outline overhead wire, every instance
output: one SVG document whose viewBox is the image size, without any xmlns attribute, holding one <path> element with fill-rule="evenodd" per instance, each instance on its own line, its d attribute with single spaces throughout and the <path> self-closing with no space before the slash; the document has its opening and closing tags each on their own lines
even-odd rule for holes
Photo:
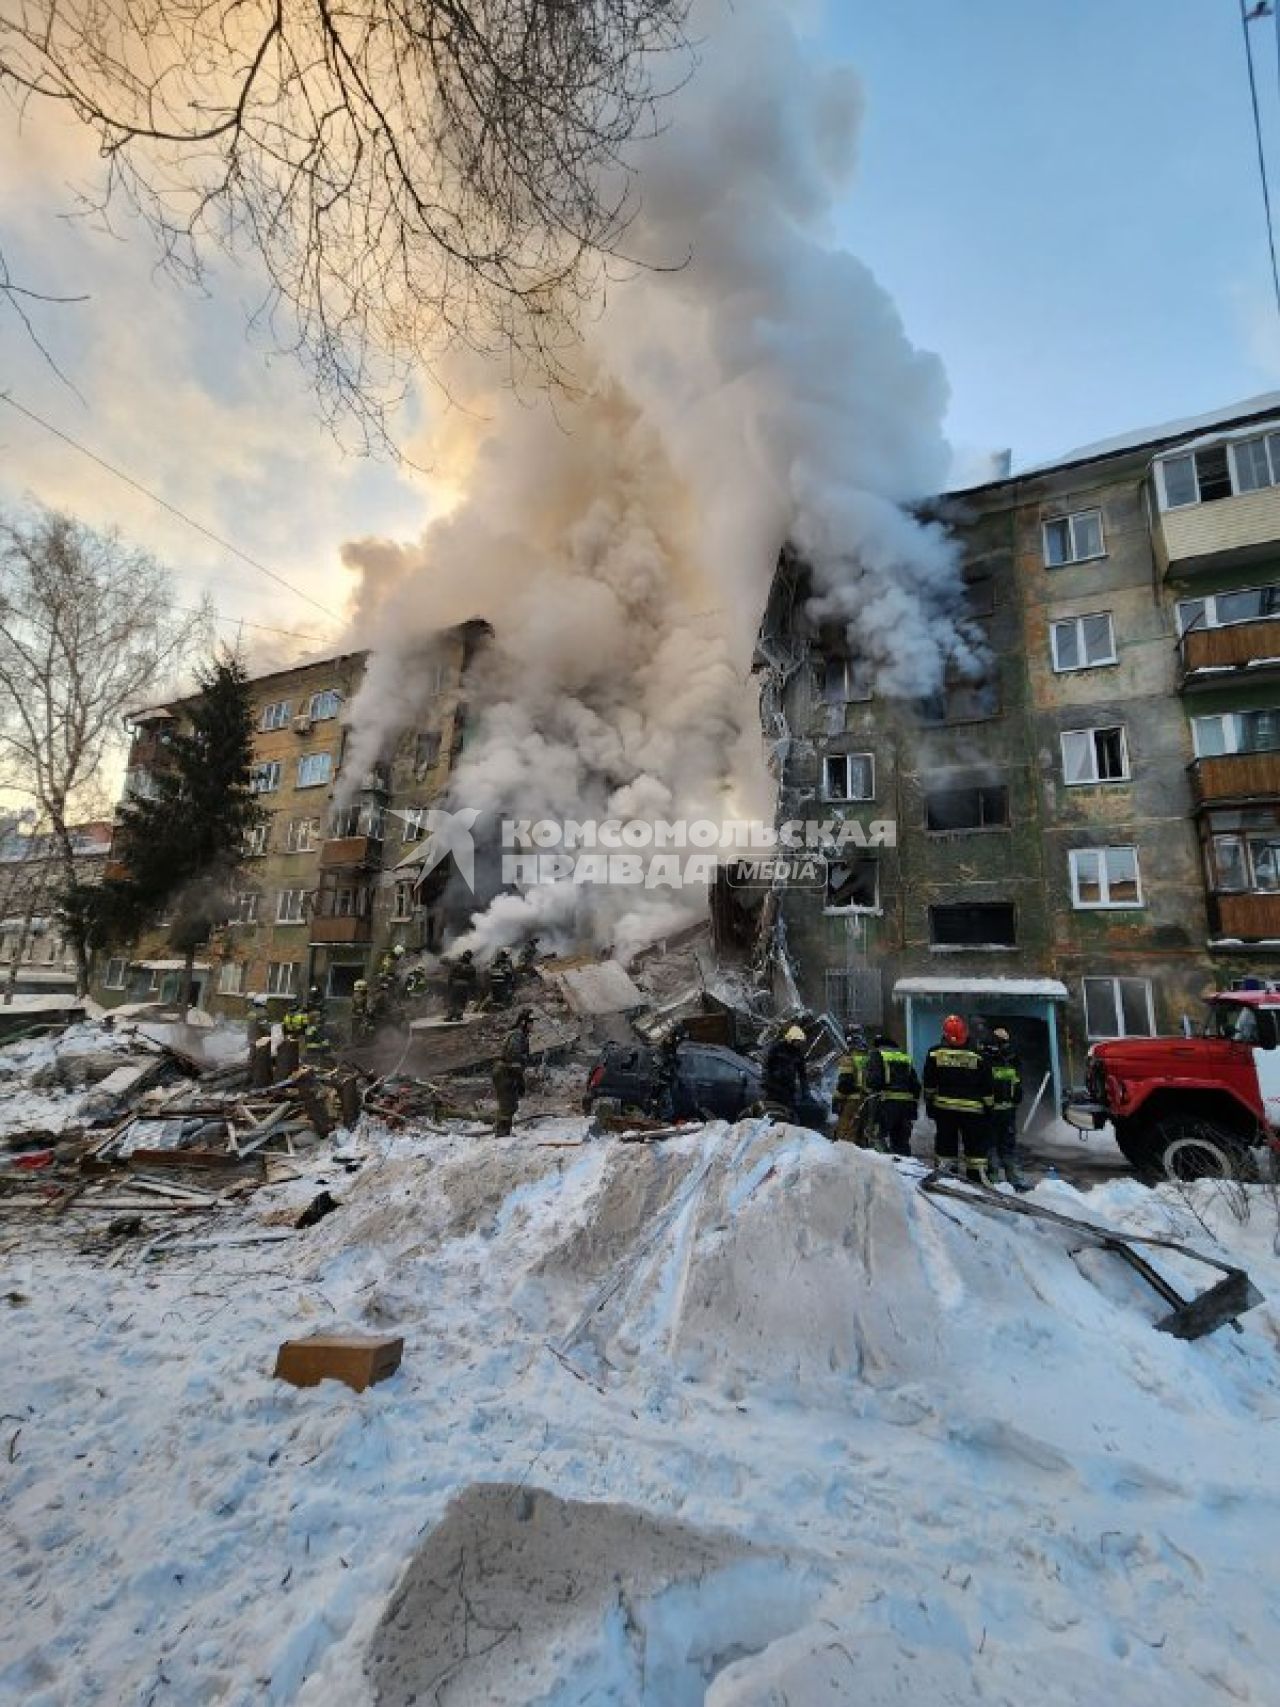
<svg viewBox="0 0 1280 1707">
<path fill-rule="evenodd" d="M 1255 6 L 1252 14 L 1247 8 L 1247 0 L 1239 0 L 1241 24 L 1244 41 L 1253 121 L 1267 232 L 1270 262 L 1277 313 L 1280 317 L 1280 265 L 1278 265 L 1270 191 L 1250 27 L 1251 22 L 1267 14 L 1262 5 Z M 1278 36 L 1278 69 L 1280 69 L 1280 36 Z"/>
<path fill-rule="evenodd" d="M 9 392 L 0 392 L 1 401 L 71 447 L 113 476 L 128 485 L 221 548 L 239 558 L 257 571 L 336 622 L 343 620 L 336 613 L 246 552 L 210 529 L 124 471 L 109 462 L 63 430 L 57 427 L 17 400 Z"/>
</svg>

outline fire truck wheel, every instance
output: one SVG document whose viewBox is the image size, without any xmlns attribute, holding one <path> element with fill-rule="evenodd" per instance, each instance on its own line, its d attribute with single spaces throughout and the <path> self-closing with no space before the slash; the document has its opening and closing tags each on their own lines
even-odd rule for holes
<svg viewBox="0 0 1280 1707">
<path fill-rule="evenodd" d="M 1207 1121 L 1186 1117 L 1162 1120 L 1155 1129 L 1159 1173 L 1162 1179 L 1185 1182 L 1203 1178 L 1250 1181 L 1257 1179 L 1257 1171 L 1251 1151 L 1232 1133 Z"/>
</svg>

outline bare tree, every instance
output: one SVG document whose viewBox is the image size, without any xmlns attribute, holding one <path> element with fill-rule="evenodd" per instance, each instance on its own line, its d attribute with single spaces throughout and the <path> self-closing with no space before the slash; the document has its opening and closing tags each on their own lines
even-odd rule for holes
<svg viewBox="0 0 1280 1707">
<path fill-rule="evenodd" d="M 623 147 L 655 126 L 661 96 L 687 73 L 686 0 L 316 0 L 12 0 L 0 13 L 0 81 L 18 98 L 61 102 L 94 132 L 107 165 L 104 203 L 121 196 L 147 220 L 171 269 L 198 279 L 210 245 L 261 256 L 271 285 L 264 313 L 280 341 L 301 356 L 330 412 L 351 412 L 378 437 L 413 365 L 434 362 L 454 344 L 510 357 L 519 375 L 556 376 L 578 308 L 620 246 L 636 205 Z"/>
<path fill-rule="evenodd" d="M 176 668 L 208 634 L 206 613 L 178 616 L 173 611 L 169 576 L 149 555 L 125 545 L 115 533 L 97 533 L 65 514 L 40 509 L 25 518 L 0 519 L 0 764 L 7 780 L 34 799 L 52 840 L 60 890 L 69 894 L 77 885 L 77 854 L 73 829 L 105 771 L 119 756 L 124 738 L 123 715 L 164 691 Z M 82 934 L 72 931 L 79 994 L 87 990 L 90 957 Z"/>
</svg>

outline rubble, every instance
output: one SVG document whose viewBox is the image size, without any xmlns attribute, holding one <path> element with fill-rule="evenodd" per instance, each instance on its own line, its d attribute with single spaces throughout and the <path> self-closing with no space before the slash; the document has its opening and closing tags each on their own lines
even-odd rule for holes
<svg viewBox="0 0 1280 1707">
<path fill-rule="evenodd" d="M 391 1336 L 374 1337 L 320 1333 L 303 1339 L 285 1341 L 279 1349 L 274 1370 L 274 1377 L 299 1387 L 315 1386 L 325 1379 L 337 1379 L 358 1392 L 387 1379 L 400 1368 L 404 1344 L 403 1337 Z"/>
</svg>

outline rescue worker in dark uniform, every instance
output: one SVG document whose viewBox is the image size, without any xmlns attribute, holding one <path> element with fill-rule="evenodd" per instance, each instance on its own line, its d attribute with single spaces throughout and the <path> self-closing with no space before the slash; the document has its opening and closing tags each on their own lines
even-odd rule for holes
<svg viewBox="0 0 1280 1707">
<path fill-rule="evenodd" d="M 509 952 L 502 948 L 495 956 L 489 970 L 489 992 L 492 1006 L 505 1008 L 510 1006 L 514 994 L 515 974 Z"/>
<path fill-rule="evenodd" d="M 923 1087 L 926 1112 L 935 1121 L 938 1164 L 956 1172 L 961 1145 L 969 1178 L 986 1184 L 994 1085 L 990 1062 L 969 1043 L 969 1027 L 962 1017 L 949 1014 L 942 1024 L 942 1043 L 929 1050 L 924 1064 Z"/>
<path fill-rule="evenodd" d="M 909 1055 L 885 1032 L 877 1032 L 875 1044 L 867 1059 L 865 1084 L 869 1097 L 874 1099 L 875 1122 L 881 1144 L 892 1154 L 902 1156 L 911 1155 L 910 1141 L 921 1089 L 919 1077 Z"/>
<path fill-rule="evenodd" d="M 532 976 L 539 950 L 539 938 L 535 936 L 526 941 L 520 951 L 516 966 L 516 972 L 519 977 Z"/>
<path fill-rule="evenodd" d="M 869 1052 L 866 1032 L 861 1025 L 853 1024 L 846 1029 L 846 1052 L 839 1058 L 832 1105 L 836 1118 L 835 1140 L 865 1144 L 866 1138 L 862 1119 L 866 1089 L 865 1078 Z"/>
<path fill-rule="evenodd" d="M 656 1052 L 656 1071 L 658 1083 L 656 1111 L 659 1118 L 669 1120 L 674 1118 L 679 1074 L 679 1048 L 685 1037 L 683 1027 L 677 1024 L 666 1033 Z"/>
<path fill-rule="evenodd" d="M 493 1065 L 492 1076 L 497 1106 L 497 1115 L 494 1128 L 496 1136 L 509 1136 L 512 1132 L 513 1121 L 526 1086 L 526 1074 L 530 1059 L 530 1035 L 533 1018 L 532 1010 L 524 1007 L 518 1014 L 516 1024 L 505 1040 L 501 1055 Z"/>
<path fill-rule="evenodd" d="M 353 1035 L 360 1036 L 368 1034 L 373 1028 L 373 1021 L 370 1002 L 368 981 L 362 978 L 355 981 L 352 994 L 351 1015 Z"/>
<path fill-rule="evenodd" d="M 770 1044 L 764 1059 L 763 1084 L 763 1100 L 766 1112 L 780 1119 L 791 1121 L 796 1119 L 800 1105 L 808 1096 L 809 1090 L 806 1069 L 807 1037 L 800 1025 L 791 1025 Z"/>
<path fill-rule="evenodd" d="M 1009 1032 L 1003 1027 L 996 1027 L 984 1049 L 990 1064 L 994 1083 L 991 1128 L 990 1170 L 993 1180 L 1002 1177 L 1017 1190 L 1027 1189 L 1027 1184 L 1020 1172 L 1016 1158 L 1016 1109 L 1022 1103 L 1023 1091 L 1020 1064 L 1012 1046 Z"/>
<path fill-rule="evenodd" d="M 456 961 L 450 963 L 447 975 L 447 1018 L 455 1021 L 463 1018 L 467 1004 L 474 997 L 478 982 L 478 975 L 474 964 L 472 951 L 463 952 Z"/>
</svg>

